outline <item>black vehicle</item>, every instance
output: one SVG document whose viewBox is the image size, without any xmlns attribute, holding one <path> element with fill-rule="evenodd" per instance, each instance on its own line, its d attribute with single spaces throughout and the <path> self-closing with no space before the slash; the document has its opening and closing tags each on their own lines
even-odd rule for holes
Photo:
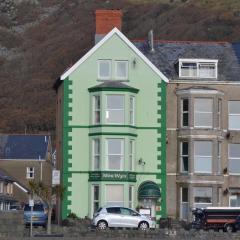
<svg viewBox="0 0 240 240">
<path fill-rule="evenodd" d="M 199 229 L 203 229 L 207 230 L 208 229 L 222 229 L 228 232 L 236 231 L 236 230 L 240 229 L 240 208 L 234 207 L 209 207 L 205 209 L 194 209 L 192 212 L 194 216 L 194 219 L 192 223 L 192 228 Z"/>
</svg>

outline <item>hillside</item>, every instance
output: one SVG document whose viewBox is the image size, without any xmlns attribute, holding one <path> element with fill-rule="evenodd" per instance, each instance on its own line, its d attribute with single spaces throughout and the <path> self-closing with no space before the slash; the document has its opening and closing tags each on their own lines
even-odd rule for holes
<svg viewBox="0 0 240 240">
<path fill-rule="evenodd" d="M 93 45 L 95 26 L 94 10 L 99 8 L 112 9 L 123 9 L 123 32 L 130 38 L 146 38 L 148 30 L 154 29 L 155 38 L 170 40 L 201 40 L 240 41 L 240 0 L 234 0 L 133 0 L 97 0 L 93 1 L 85 0 L 2 0 L 0 4 L 0 102 L 1 109 L 0 114 L 0 132 L 13 132 L 24 133 L 54 131 L 55 127 L 55 93 L 52 86 L 58 76 L 75 62 Z"/>
</svg>

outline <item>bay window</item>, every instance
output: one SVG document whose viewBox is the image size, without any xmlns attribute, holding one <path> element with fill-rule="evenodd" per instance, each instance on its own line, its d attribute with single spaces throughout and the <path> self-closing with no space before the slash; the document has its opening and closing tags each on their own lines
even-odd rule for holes
<svg viewBox="0 0 240 240">
<path fill-rule="evenodd" d="M 129 145 L 129 171 L 133 171 L 134 170 L 134 166 L 135 152 L 135 144 L 134 140 L 130 140 Z"/>
<path fill-rule="evenodd" d="M 106 123 L 115 124 L 124 124 L 124 110 L 125 112 L 124 105 L 124 95 L 107 95 L 106 112 Z"/>
<path fill-rule="evenodd" d="M 107 139 L 106 142 L 107 161 L 107 169 L 110 170 L 123 170 L 123 165 L 124 147 L 124 139 L 115 139 L 111 138 L 113 139 Z"/>
<path fill-rule="evenodd" d="M 212 173 L 212 142 L 210 141 L 195 141 L 194 144 L 194 172 L 197 173 Z"/>
<path fill-rule="evenodd" d="M 229 101 L 228 108 L 229 106 L 229 129 L 232 130 L 240 130 L 240 101 Z"/>
<path fill-rule="evenodd" d="M 213 99 L 205 98 L 195 98 L 194 101 L 194 126 L 197 127 L 202 127 L 211 128 L 213 125 Z"/>
</svg>

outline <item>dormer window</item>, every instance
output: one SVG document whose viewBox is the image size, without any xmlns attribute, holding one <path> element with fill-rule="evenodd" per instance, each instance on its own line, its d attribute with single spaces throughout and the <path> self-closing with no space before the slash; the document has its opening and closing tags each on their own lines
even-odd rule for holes
<svg viewBox="0 0 240 240">
<path fill-rule="evenodd" d="M 217 78 L 217 66 L 218 60 L 202 59 L 179 59 L 179 77 L 182 78 Z"/>
</svg>

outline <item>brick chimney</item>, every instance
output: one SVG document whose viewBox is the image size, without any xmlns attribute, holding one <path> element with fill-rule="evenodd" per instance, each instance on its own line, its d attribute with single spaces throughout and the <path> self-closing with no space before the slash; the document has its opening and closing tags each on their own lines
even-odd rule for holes
<svg viewBox="0 0 240 240">
<path fill-rule="evenodd" d="M 115 27 L 117 27 L 121 32 L 122 22 L 122 11 L 120 10 L 100 10 L 100 9 L 95 11 L 96 19 L 96 27 L 95 40 L 95 44 L 98 42 L 108 33 Z"/>
</svg>

